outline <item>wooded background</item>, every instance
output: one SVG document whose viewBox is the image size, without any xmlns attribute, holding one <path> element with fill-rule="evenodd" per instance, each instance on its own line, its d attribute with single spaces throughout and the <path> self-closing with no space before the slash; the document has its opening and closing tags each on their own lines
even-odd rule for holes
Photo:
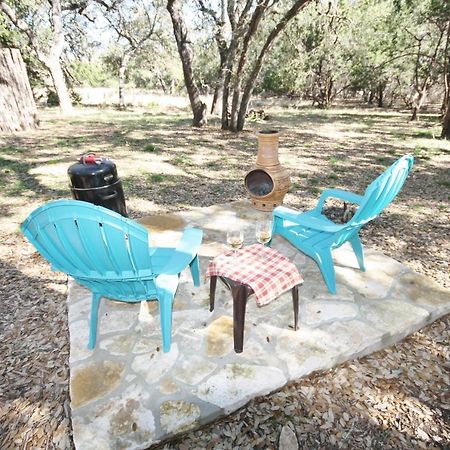
<svg viewBox="0 0 450 450">
<path fill-rule="evenodd" d="M 441 0 L 259 0 L 37 0 L 25 3 L 18 0 L 0 0 L 0 46 L 21 48 L 33 88 L 46 87 L 50 104 L 59 104 L 64 113 L 70 113 L 74 102 L 78 100 L 73 89 L 78 86 L 114 86 L 118 89 L 119 107 L 125 108 L 127 87 L 158 89 L 168 94 L 187 92 L 192 110 L 194 126 L 202 126 L 211 112 L 220 116 L 222 129 L 238 131 L 243 129 L 251 98 L 253 94 L 286 96 L 307 100 L 319 108 L 330 108 L 336 101 L 350 100 L 383 108 L 395 107 L 410 108 L 412 120 L 416 120 L 422 109 L 430 106 L 441 113 L 442 137 L 450 138 L 449 86 L 450 82 L 450 2 Z M 204 97 L 207 93 L 214 98 L 208 109 Z"/>
</svg>

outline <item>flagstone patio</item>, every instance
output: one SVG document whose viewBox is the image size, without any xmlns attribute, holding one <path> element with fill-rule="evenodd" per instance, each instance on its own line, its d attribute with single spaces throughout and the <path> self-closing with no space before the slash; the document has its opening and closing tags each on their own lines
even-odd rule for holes
<svg viewBox="0 0 450 450">
<path fill-rule="evenodd" d="M 292 380 L 393 344 L 414 331 L 450 312 L 450 293 L 432 281 L 379 252 L 365 248 L 367 272 L 360 272 L 350 247 L 344 246 L 334 252 L 337 278 L 337 295 L 328 294 L 316 264 L 277 236 L 272 245 L 297 265 L 305 280 L 300 290 L 300 324 L 298 332 L 293 330 L 292 301 L 290 291 L 261 309 L 250 299 L 247 309 L 243 353 L 237 354 L 233 351 L 232 296 L 222 285 L 218 285 L 215 312 L 209 312 L 209 283 L 195 289 L 188 270 L 182 274 L 174 305 L 172 347 L 169 353 L 162 352 L 157 302 L 130 304 L 103 300 L 99 314 L 99 334 L 95 351 L 87 350 L 90 293 L 72 281 L 68 297 L 70 336 L 71 400 L 74 443 L 78 449 L 141 449 L 230 413 L 247 403 L 251 398 L 270 393 Z M 209 259 L 224 250 L 225 232 L 229 227 L 244 227 L 247 243 L 254 243 L 254 222 L 270 214 L 256 211 L 246 201 L 191 210 L 171 215 L 152 216 L 140 221 L 151 229 L 151 241 L 160 245 L 172 245 L 184 226 L 193 225 L 204 229 L 204 243 L 199 253 L 203 275 Z"/>
</svg>

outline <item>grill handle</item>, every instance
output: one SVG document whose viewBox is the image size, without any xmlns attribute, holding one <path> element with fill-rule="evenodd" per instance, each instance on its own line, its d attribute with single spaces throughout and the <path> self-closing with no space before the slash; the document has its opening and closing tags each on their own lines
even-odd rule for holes
<svg viewBox="0 0 450 450">
<path fill-rule="evenodd" d="M 107 195 L 99 195 L 99 196 L 103 201 L 110 200 L 116 197 L 117 197 L 118 193 L 119 192 L 115 191 L 111 194 Z"/>
</svg>

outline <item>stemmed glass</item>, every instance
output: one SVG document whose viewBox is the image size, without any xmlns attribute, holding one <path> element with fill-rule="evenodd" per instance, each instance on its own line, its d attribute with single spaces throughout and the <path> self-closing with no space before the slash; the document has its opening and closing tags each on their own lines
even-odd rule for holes
<svg viewBox="0 0 450 450">
<path fill-rule="evenodd" d="M 255 233 L 256 239 L 260 244 L 265 245 L 271 240 L 272 236 L 272 221 L 270 220 L 263 220 L 256 223 Z"/>
<path fill-rule="evenodd" d="M 227 233 L 227 241 L 228 245 L 230 245 L 234 251 L 240 248 L 242 248 L 244 240 L 244 234 L 242 230 L 229 230 Z"/>
</svg>

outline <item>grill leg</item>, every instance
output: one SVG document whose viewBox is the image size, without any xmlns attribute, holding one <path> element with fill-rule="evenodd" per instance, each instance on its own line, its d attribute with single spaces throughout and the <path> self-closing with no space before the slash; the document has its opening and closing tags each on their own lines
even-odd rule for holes
<svg viewBox="0 0 450 450">
<path fill-rule="evenodd" d="M 210 279 L 210 311 L 211 313 L 214 309 L 215 299 L 215 295 L 217 280 L 217 276 L 211 276 Z"/>
<path fill-rule="evenodd" d="M 297 331 L 298 327 L 298 310 L 299 306 L 298 297 L 298 285 L 297 285 L 292 288 L 292 295 L 294 311 L 294 330 Z"/>
<path fill-rule="evenodd" d="M 233 321 L 234 343 L 234 349 L 236 353 L 241 353 L 243 350 L 243 340 L 244 336 L 245 316 L 246 306 L 248 295 L 248 291 L 245 285 L 240 285 L 232 288 L 233 302 Z"/>
</svg>

